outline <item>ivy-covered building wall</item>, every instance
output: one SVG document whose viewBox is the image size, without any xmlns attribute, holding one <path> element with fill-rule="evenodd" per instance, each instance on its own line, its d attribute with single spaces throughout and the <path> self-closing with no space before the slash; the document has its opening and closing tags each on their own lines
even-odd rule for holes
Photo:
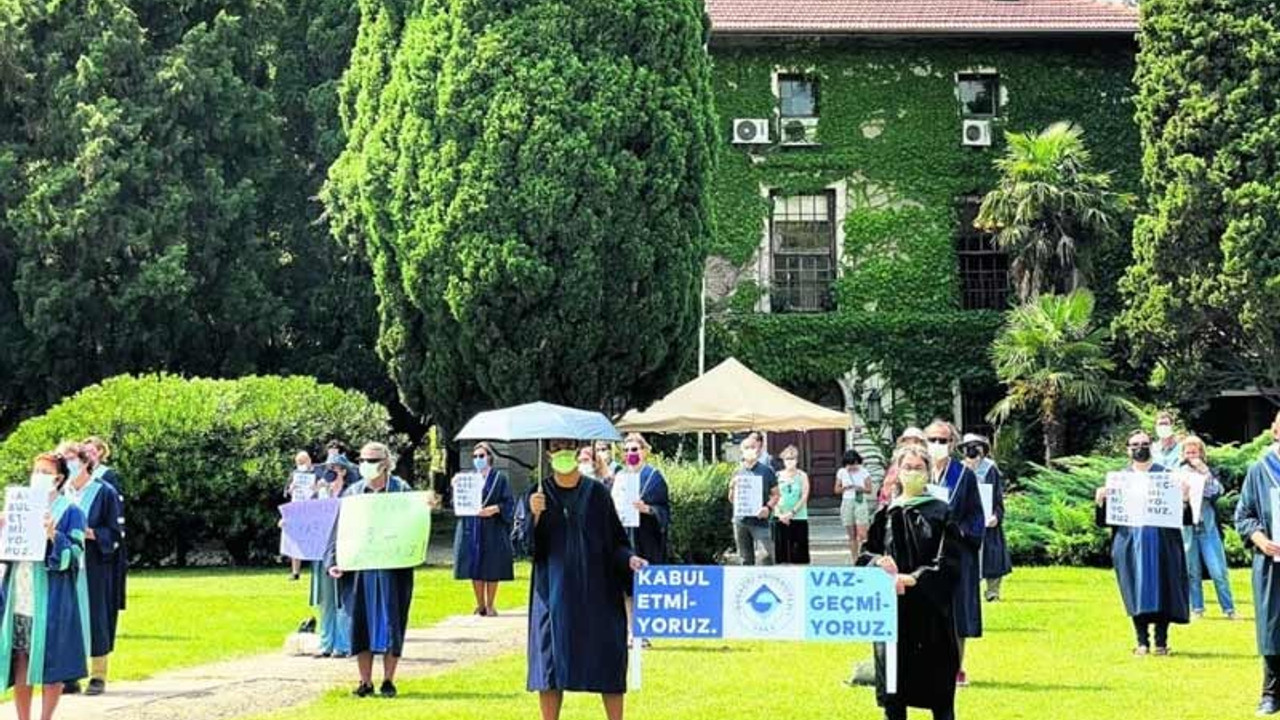
<svg viewBox="0 0 1280 720">
<path fill-rule="evenodd" d="M 1081 124 L 1098 167 L 1113 173 L 1116 189 L 1136 193 L 1140 180 L 1140 151 L 1131 98 L 1135 48 L 1129 39 L 919 40 L 717 40 L 713 34 L 714 86 L 720 136 L 718 166 L 713 184 L 715 235 L 708 262 L 709 352 L 712 359 L 733 355 L 770 379 L 814 398 L 839 384 L 846 409 L 861 414 L 869 391 L 877 391 L 896 420 L 956 415 L 958 387 L 993 389 L 988 347 L 1001 319 L 1000 309 L 964 309 L 957 242 L 962 230 L 963 198 L 978 198 L 995 184 L 993 162 L 1004 150 L 1004 131 L 1037 131 L 1058 120 Z M 770 297 L 775 281 L 773 216 L 789 197 L 828 193 L 835 227 L 834 273 L 829 296 L 817 311 L 780 312 Z M 958 77 L 996 77 L 999 90 L 990 147 L 964 147 Z M 780 78 L 813 79 L 817 121 L 812 145 L 788 146 L 779 142 Z M 1127 242 L 1117 240 L 1113 246 L 1086 249 L 1091 284 L 1106 315 L 1118 308 L 1115 285 L 1128 260 Z M 735 119 L 769 119 L 771 144 L 734 143 Z M 965 417 L 964 425 L 980 424 L 982 417 Z"/>
</svg>

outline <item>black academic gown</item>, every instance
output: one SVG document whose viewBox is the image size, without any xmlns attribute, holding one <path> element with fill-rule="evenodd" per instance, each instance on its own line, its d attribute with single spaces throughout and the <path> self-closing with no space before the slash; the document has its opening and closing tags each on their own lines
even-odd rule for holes
<svg viewBox="0 0 1280 720">
<path fill-rule="evenodd" d="M 898 685 L 896 694 L 888 695 L 885 686 L 886 655 L 883 642 L 875 645 L 877 699 L 879 703 L 924 708 L 950 708 L 954 701 L 956 677 L 960 667 L 958 640 L 953 621 L 953 598 L 960 575 L 962 540 L 946 503 L 934 498 L 918 498 L 904 503 L 894 503 L 878 511 L 874 517 L 857 564 L 861 566 L 871 565 L 882 555 L 892 556 L 901 573 L 914 575 L 917 584 L 899 597 L 898 620 Z"/>
<path fill-rule="evenodd" d="M 581 478 L 577 487 L 568 491 L 549 480 L 542 484 L 547 501 L 546 510 L 535 525 L 528 501 L 538 486 L 531 487 L 519 501 L 512 539 L 532 557 L 527 649 L 528 668 L 527 685 L 529 691 L 564 690 L 614 694 L 626 692 L 627 628 L 624 598 L 632 552 L 608 491 L 602 484 Z"/>
<path fill-rule="evenodd" d="M 961 462 L 951 459 L 939 481 L 948 489 L 950 511 L 960 539 L 959 548 L 960 564 L 956 590 L 953 596 L 956 630 L 961 638 L 977 638 L 983 635 L 981 596 L 980 592 L 982 543 L 985 537 L 985 519 L 975 474 Z"/>
<path fill-rule="evenodd" d="M 1271 532 L 1273 517 L 1270 501 L 1271 488 L 1280 488 L 1280 461 L 1273 450 L 1268 450 L 1265 457 L 1250 467 L 1244 481 L 1235 516 L 1236 530 L 1252 552 L 1252 585 L 1256 619 L 1255 624 L 1258 653 L 1264 656 L 1280 655 L 1280 564 L 1257 549 L 1250 540 L 1254 532 L 1261 531 L 1271 540 L 1276 541 Z"/>
<path fill-rule="evenodd" d="M 984 459 L 975 472 L 979 484 L 988 484 L 992 485 L 993 511 L 996 517 L 996 526 L 985 528 L 982 550 L 982 578 L 991 579 L 1004 577 L 1012 572 L 1012 560 L 1007 545 L 1003 525 L 1005 514 L 1003 497 L 1004 491 L 1003 480 L 999 469 L 989 460 Z"/>
<path fill-rule="evenodd" d="M 514 580 L 513 555 L 511 532 L 515 503 L 506 474 L 492 469 L 487 472 L 482 494 L 482 506 L 495 506 L 499 508 L 498 514 L 490 517 L 461 517 L 457 519 L 454 543 L 454 578 L 460 580 L 468 579 L 489 582 Z"/>
<path fill-rule="evenodd" d="M 654 468 L 646 465 L 640 470 L 640 499 L 651 507 L 651 513 L 640 514 L 640 526 L 630 530 L 629 535 L 636 554 L 653 564 L 665 564 L 667 555 L 667 535 L 670 518 L 670 507 L 668 487 L 664 477 L 661 472 Z"/>
</svg>

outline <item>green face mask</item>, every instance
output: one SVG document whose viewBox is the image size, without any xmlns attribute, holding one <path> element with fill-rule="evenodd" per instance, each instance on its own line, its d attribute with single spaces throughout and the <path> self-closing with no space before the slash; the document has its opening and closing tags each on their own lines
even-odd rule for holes
<svg viewBox="0 0 1280 720">
<path fill-rule="evenodd" d="M 577 452 L 571 449 L 565 449 L 551 453 L 551 467 L 557 474 L 564 475 L 572 474 L 577 468 Z"/>
<path fill-rule="evenodd" d="M 902 494 L 906 497 L 916 497 L 921 495 L 925 492 L 928 478 L 924 472 L 916 470 L 914 471 L 905 471 L 900 473 L 899 480 L 902 486 Z"/>
</svg>

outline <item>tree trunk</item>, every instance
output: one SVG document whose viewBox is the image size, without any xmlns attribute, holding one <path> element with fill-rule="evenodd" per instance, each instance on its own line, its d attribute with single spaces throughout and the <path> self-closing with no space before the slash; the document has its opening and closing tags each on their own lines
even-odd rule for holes
<svg viewBox="0 0 1280 720">
<path fill-rule="evenodd" d="M 1066 452 L 1066 435 L 1065 426 L 1055 410 L 1051 409 L 1044 412 L 1041 419 L 1043 428 L 1045 455 L 1045 466 L 1049 465 L 1053 458 L 1061 456 Z"/>
</svg>

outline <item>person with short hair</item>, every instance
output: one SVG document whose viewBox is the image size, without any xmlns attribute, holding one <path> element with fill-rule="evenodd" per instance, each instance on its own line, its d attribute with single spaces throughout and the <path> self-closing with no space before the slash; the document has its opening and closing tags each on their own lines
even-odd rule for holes
<svg viewBox="0 0 1280 720">
<path fill-rule="evenodd" d="M 775 521 L 772 527 L 776 557 L 775 564 L 788 565 L 807 565 L 810 561 L 808 515 L 808 503 L 810 492 L 809 475 L 799 468 L 799 452 L 797 446 L 789 445 L 779 455 L 784 465 L 783 470 L 777 474 L 779 498 L 775 512 Z"/>
<path fill-rule="evenodd" d="M 1280 712 L 1280 560 L 1280 538 L 1271 536 L 1276 508 L 1272 505 L 1271 496 L 1273 489 L 1280 488 L 1280 412 L 1277 412 L 1270 429 L 1273 443 L 1259 459 L 1248 468 L 1234 518 L 1236 531 L 1250 547 L 1252 558 L 1251 582 L 1253 597 L 1257 649 L 1263 660 L 1263 681 L 1257 716 L 1270 715 Z"/>
<path fill-rule="evenodd" d="M 1153 443 L 1151 450 L 1153 462 L 1169 471 L 1179 467 L 1181 460 L 1181 444 L 1178 437 L 1172 413 L 1168 411 L 1159 411 L 1156 416 L 1154 427 L 1157 441 Z"/>
<path fill-rule="evenodd" d="M 311 562 L 310 604 L 319 609 L 320 617 L 318 625 L 320 643 L 319 657 L 343 659 L 351 655 L 351 619 L 349 611 L 340 601 L 340 581 L 330 576 L 326 559 L 322 558 Z M 317 499 L 339 499 L 349 483 L 353 483 L 358 475 L 358 468 L 342 453 L 329 452 L 327 461 L 321 468 L 322 479 L 317 488 Z"/>
<path fill-rule="evenodd" d="M 289 478 L 285 485 L 283 495 L 290 502 L 298 499 L 307 500 L 314 498 L 314 491 L 307 493 L 305 497 L 299 498 L 295 497 L 294 479 L 297 473 L 307 473 L 316 474 L 316 469 L 308 452 L 304 450 L 296 453 L 294 469 L 290 473 Z M 295 581 L 300 579 L 302 560 L 298 558 L 290 558 L 291 573 L 290 580 Z"/>
<path fill-rule="evenodd" d="M 861 544 L 865 542 L 872 512 L 871 499 L 874 495 L 870 473 L 863 466 L 863 458 L 855 449 L 845 450 L 842 460 L 842 466 L 837 472 L 836 483 L 842 494 L 840 512 L 842 524 L 845 529 L 852 557 L 856 561 L 861 552 Z"/>
<path fill-rule="evenodd" d="M 482 493 L 482 508 L 478 516 L 458 518 L 455 531 L 454 554 L 454 578 L 460 580 L 471 580 L 476 603 L 475 615 L 482 616 L 497 616 L 495 602 L 500 582 L 514 580 L 514 561 L 511 534 L 515 503 L 506 474 L 494 468 L 495 457 L 491 444 L 479 441 L 473 448 L 472 457 L 473 470 L 484 478 Z"/>
<path fill-rule="evenodd" d="M 1003 521 L 1005 515 L 1003 478 L 998 467 L 990 457 L 990 444 L 984 436 L 971 433 L 963 437 L 961 444 L 965 465 L 973 471 L 980 487 L 987 486 L 991 487 L 992 503 L 992 516 L 986 520 L 986 527 L 982 547 L 981 577 L 986 580 L 985 600 L 989 602 L 999 601 L 1003 578 L 1012 572 L 1012 559 L 1006 543 Z"/>
<path fill-rule="evenodd" d="M 1220 608 L 1228 620 L 1236 620 L 1236 615 L 1224 545 L 1218 525 L 1215 502 L 1224 492 L 1216 472 L 1207 464 L 1207 454 L 1204 440 L 1194 435 L 1187 435 L 1181 442 L 1180 469 L 1202 476 L 1204 480 L 1200 520 L 1183 529 L 1192 614 L 1197 618 L 1202 618 L 1205 610 L 1203 587 L 1203 573 L 1207 573 L 1213 584 Z"/>
<path fill-rule="evenodd" d="M 734 504 L 738 474 L 760 475 L 763 481 L 759 509 L 754 517 L 735 518 L 733 522 L 735 542 L 738 556 L 742 565 L 773 565 L 775 560 L 775 548 L 769 525 L 770 519 L 779 500 L 779 490 L 775 471 L 760 458 L 760 442 L 757 438 L 758 433 L 748 434 L 741 444 L 742 459 L 740 468 L 731 480 L 728 495 L 730 504 Z"/>
<path fill-rule="evenodd" d="M 623 469 L 623 465 L 613 458 L 613 449 L 611 444 L 604 440 L 598 440 L 593 443 L 593 471 L 590 475 L 600 481 L 607 487 L 611 488 L 614 475 Z"/>
<path fill-rule="evenodd" d="M 923 430 L 917 427 L 912 426 L 905 429 L 895 442 L 895 451 L 885 475 L 880 489 L 877 494 L 877 500 L 876 509 L 882 508 L 891 503 L 897 493 L 897 476 L 896 454 L 902 448 L 908 446 L 916 446 L 922 449 L 927 449 L 927 441 Z"/>
</svg>

